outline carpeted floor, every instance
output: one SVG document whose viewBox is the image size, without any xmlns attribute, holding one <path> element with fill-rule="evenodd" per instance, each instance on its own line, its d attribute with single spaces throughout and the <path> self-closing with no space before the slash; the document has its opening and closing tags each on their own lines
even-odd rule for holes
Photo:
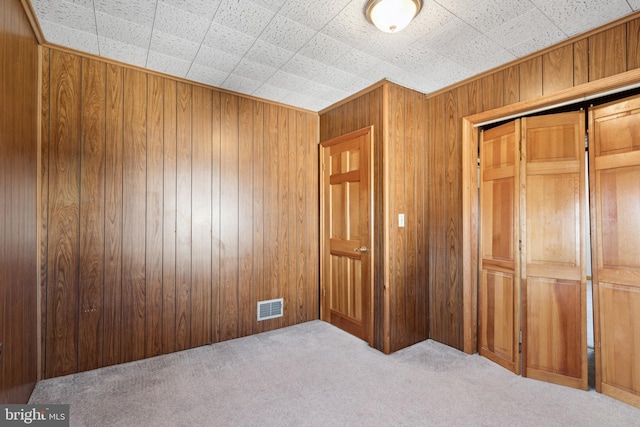
<svg viewBox="0 0 640 427">
<path fill-rule="evenodd" d="M 71 426 L 366 426 L 640 426 L 640 410 L 593 391 L 586 392 L 519 377 L 477 355 L 468 355 L 433 341 L 426 341 L 388 356 L 368 347 L 364 342 L 324 322 L 313 321 L 288 328 L 145 360 L 43 381 L 37 384 L 29 403 L 69 403 Z"/>
</svg>

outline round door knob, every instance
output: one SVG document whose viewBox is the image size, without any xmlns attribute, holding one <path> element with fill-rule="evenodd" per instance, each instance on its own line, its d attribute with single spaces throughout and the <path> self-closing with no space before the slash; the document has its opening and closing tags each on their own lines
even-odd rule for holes
<svg viewBox="0 0 640 427">
<path fill-rule="evenodd" d="M 364 246 L 362 246 L 362 247 L 354 249 L 355 252 L 359 252 L 364 253 L 368 251 L 368 248 Z"/>
</svg>

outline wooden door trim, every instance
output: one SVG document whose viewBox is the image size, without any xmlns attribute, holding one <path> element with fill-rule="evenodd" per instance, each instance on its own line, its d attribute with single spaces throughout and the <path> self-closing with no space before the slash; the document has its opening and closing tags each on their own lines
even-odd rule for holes
<svg viewBox="0 0 640 427">
<path fill-rule="evenodd" d="M 318 159 L 319 163 L 319 173 L 320 199 L 319 203 L 320 235 L 320 287 L 319 292 L 322 292 L 323 286 L 325 279 L 324 266 L 327 261 L 325 257 L 325 220 L 324 216 L 325 208 L 325 203 L 328 197 L 325 193 L 325 176 L 322 168 L 324 157 L 324 150 L 348 140 L 364 136 L 368 134 L 369 156 L 368 160 L 369 172 L 369 233 L 370 241 L 368 247 L 369 256 L 371 260 L 369 264 L 370 283 L 368 284 L 369 288 L 369 308 L 368 313 L 369 319 L 367 327 L 367 341 L 372 348 L 374 345 L 374 304 L 375 262 L 374 264 L 376 250 L 374 229 L 375 230 L 374 202 L 375 186 L 373 172 L 375 154 L 374 133 L 374 127 L 373 125 L 324 141 L 320 142 Z M 326 320 L 327 315 L 324 311 L 324 303 L 320 294 L 320 316 L 321 320 Z"/>
<path fill-rule="evenodd" d="M 462 118 L 462 176 L 463 180 L 462 191 L 462 207 L 463 233 L 462 237 L 463 317 L 463 350 L 469 354 L 475 353 L 477 348 L 477 301 L 478 283 L 477 279 L 478 263 L 478 196 L 477 159 L 479 135 L 479 128 L 474 127 L 478 124 L 517 114 L 524 115 L 531 111 L 559 104 L 576 103 L 586 98 L 601 95 L 640 82 L 640 68 L 609 77 L 556 92 L 556 93 L 502 107 Z"/>
</svg>

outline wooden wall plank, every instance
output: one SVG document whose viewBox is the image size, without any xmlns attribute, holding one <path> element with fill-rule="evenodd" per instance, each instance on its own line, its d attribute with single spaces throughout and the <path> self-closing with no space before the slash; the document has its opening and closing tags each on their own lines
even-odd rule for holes
<svg viewBox="0 0 640 427">
<path fill-rule="evenodd" d="M 291 258 L 297 260 L 293 284 L 296 289 L 295 309 L 296 322 L 306 322 L 308 310 L 307 301 L 308 297 L 305 281 L 314 279 L 309 265 L 314 261 L 309 258 L 310 254 L 306 249 L 310 241 L 309 230 L 314 226 L 310 221 L 311 213 L 308 192 L 315 180 L 308 178 L 308 168 L 304 168 L 309 162 L 310 150 L 314 147 L 307 138 L 307 123 L 303 112 L 295 112 L 296 134 L 294 140 L 298 142 L 296 148 L 295 173 L 296 204 L 294 215 L 296 226 L 295 255 Z"/>
<path fill-rule="evenodd" d="M 627 44 L 626 24 L 622 24 L 613 28 L 589 37 L 589 81 L 594 81 L 606 77 L 621 73 L 627 70 Z"/>
<path fill-rule="evenodd" d="M 212 214 L 211 222 L 212 228 L 212 259 L 211 266 L 212 270 L 211 315 L 212 343 L 221 341 L 221 310 L 220 306 L 221 272 L 223 261 L 221 257 L 221 251 L 223 243 L 221 235 L 221 221 L 222 211 L 225 207 L 221 203 L 221 174 L 222 126 L 221 122 L 222 118 L 222 98 L 220 92 L 214 91 L 212 95 L 212 112 L 211 116 L 212 128 Z"/>
<path fill-rule="evenodd" d="M 121 362 L 122 294 L 122 260 L 123 204 L 123 158 L 124 98 L 123 69 L 117 65 L 107 64 L 106 69 L 106 112 L 105 143 L 105 245 L 104 276 L 103 315 L 103 366 L 108 366 Z"/>
<path fill-rule="evenodd" d="M 462 289 L 459 285 L 461 274 L 461 266 L 459 261 L 462 255 L 460 236 L 461 228 L 461 185 L 459 177 L 461 168 L 461 148 L 457 141 L 460 139 L 458 111 L 458 90 L 453 90 L 446 93 L 445 116 L 445 148 L 446 152 L 445 175 L 445 192 L 446 196 L 445 205 L 446 239 L 446 307 L 447 311 L 446 328 L 446 344 L 456 348 L 462 348 L 462 324 L 460 314 L 462 310 Z"/>
<path fill-rule="evenodd" d="M 539 97 L 543 95 L 542 68 L 542 57 L 537 56 L 519 64 L 520 84 L 520 101 L 522 101 Z M 486 109 L 481 110 L 486 112 Z"/>
<path fill-rule="evenodd" d="M 3 2 L 0 6 L 0 51 L 4 54 L 0 59 L 0 98 L 0 135 L 5 135 L 5 130 L 7 119 L 5 111 L 6 99 L 5 82 L 5 74 L 8 73 L 4 50 L 5 48 L 5 35 L 6 29 L 5 15 L 7 7 L 7 2 Z M 5 156 L 0 156 L 0 211 L 3 215 L 0 219 L 0 232 L 3 236 L 7 235 L 10 225 L 6 213 L 8 212 L 7 193 L 8 188 L 7 183 L 10 177 L 9 172 L 9 159 Z M 0 310 L 2 310 L 0 317 L 0 339 L 4 342 L 8 335 L 5 323 L 9 321 L 6 303 L 8 292 L 4 283 L 9 283 L 9 269 L 3 268 L 0 271 Z M 0 365 L 0 402 L 4 403 L 9 401 L 9 387 L 5 385 L 8 375 L 3 365 Z M 8 239 L 3 239 L 0 243 L 0 260 L 5 260 L 10 249 L 6 241 Z M 4 139 L 0 139 L 0 149 L 6 150 Z"/>
<path fill-rule="evenodd" d="M 627 70 L 631 70 L 635 69 L 640 68 L 640 18 L 627 22 Z"/>
<path fill-rule="evenodd" d="M 164 79 L 158 76 L 149 75 L 148 79 L 146 128 L 147 132 L 146 169 L 146 257 L 145 261 L 146 277 L 145 349 L 146 358 L 162 354 L 163 318 L 163 255 L 162 251 L 164 224 L 163 226 L 164 199 L 164 168 Z"/>
<path fill-rule="evenodd" d="M 252 334 L 255 310 L 252 297 L 253 259 L 253 235 L 252 231 L 254 222 L 253 199 L 253 170 L 254 160 L 253 109 L 254 101 L 246 98 L 239 98 L 238 115 L 238 129 L 239 133 L 238 140 L 239 149 L 238 168 L 238 186 L 239 192 L 238 209 L 239 215 L 238 219 L 239 239 L 238 243 L 239 257 L 238 296 L 239 308 L 239 336 L 247 336 Z"/>
<path fill-rule="evenodd" d="M 79 216 L 80 190 L 79 186 L 80 170 L 80 131 L 81 91 L 81 61 L 79 57 L 54 51 L 51 55 L 51 76 L 54 81 L 51 88 L 51 128 L 49 200 L 48 259 L 47 314 L 46 377 L 51 377 L 77 372 L 78 314 L 78 278 Z"/>
<path fill-rule="evenodd" d="M 288 186 L 288 163 L 290 147 L 289 146 L 289 128 L 290 124 L 288 110 L 284 107 L 278 107 L 278 122 L 277 133 L 278 155 L 277 182 L 278 194 L 277 199 L 279 207 L 277 231 L 279 266 L 276 298 L 285 298 L 284 313 L 282 317 L 276 319 L 278 327 L 287 326 L 289 319 L 288 314 L 291 309 L 296 309 L 290 303 L 288 295 L 289 245 L 289 235 L 292 233 L 288 226 L 289 222 L 289 211 L 287 208 L 289 205 L 290 189 Z"/>
<path fill-rule="evenodd" d="M 428 149 L 429 153 L 429 172 L 428 176 L 430 189 L 428 206 L 429 216 L 428 220 L 429 238 L 429 284 L 430 288 L 429 309 L 430 318 L 429 329 L 429 334 L 432 339 L 441 342 L 446 342 L 446 301 L 445 262 L 446 258 L 445 237 L 445 175 L 444 114 L 445 98 L 443 94 L 429 99 L 429 108 L 428 123 L 430 124 Z"/>
<path fill-rule="evenodd" d="M 427 178 L 428 174 L 427 163 L 427 128 L 426 124 L 427 114 L 427 99 L 425 95 L 414 93 L 416 105 L 415 116 L 416 116 L 415 133 L 416 137 L 414 150 L 415 154 L 415 175 L 413 184 L 416 194 L 416 214 L 416 285 L 415 310 L 416 331 L 415 343 L 428 338 L 428 306 L 429 302 L 428 292 L 429 286 L 428 282 L 429 258 L 428 237 L 427 233 L 428 227 L 428 183 Z"/>
<path fill-rule="evenodd" d="M 497 72 L 482 78 L 483 94 L 483 108 L 485 111 L 500 107 L 504 105 L 504 76 L 502 72 Z"/>
<path fill-rule="evenodd" d="M 106 71 L 105 64 L 94 60 L 82 59 L 82 66 L 81 154 L 80 199 L 80 238 L 79 259 L 80 267 L 78 280 L 80 304 L 78 326 L 78 370 L 83 371 L 102 367 L 103 323 L 103 308 L 104 251 L 105 177 L 105 130 L 106 101 L 105 97 Z"/>
<path fill-rule="evenodd" d="M 287 172 L 287 180 L 285 184 L 288 189 L 288 204 L 286 204 L 288 229 L 287 249 L 288 253 L 287 280 L 287 288 L 285 292 L 285 297 L 288 308 L 286 312 L 287 318 L 285 319 L 286 325 L 295 325 L 296 321 L 298 309 L 297 300 L 297 261 L 296 242 L 298 230 L 296 218 L 297 206 L 299 202 L 298 198 L 296 174 L 297 148 L 296 138 L 297 134 L 297 129 L 296 116 L 294 110 L 288 110 L 288 121 L 289 125 L 288 130 L 288 159 L 286 168 Z"/>
<path fill-rule="evenodd" d="M 45 370 L 46 326 L 46 317 L 47 311 L 46 300 L 47 284 L 48 280 L 47 271 L 48 247 L 47 243 L 48 229 L 49 183 L 49 160 L 50 136 L 50 49 L 42 48 L 42 88 L 41 145 L 40 196 L 40 260 L 39 299 L 40 315 L 38 320 L 41 328 L 38 346 L 39 359 L 38 378 L 43 378 Z M 0 185 L 0 205 L 4 204 L 5 198 L 2 193 L 4 188 Z M 0 175 L 8 170 L 4 165 L 0 165 Z M 4 317 L 0 315 L 0 333 L 3 333 L 2 321 Z M 2 73 L 3 67 L 0 67 L 0 81 L 2 81 Z M 1 38 L 3 34 L 0 30 L 0 46 L 2 46 Z M 0 244 L 0 253 L 5 247 Z M 4 156 L 0 162 L 8 160 Z M 0 254 L 0 259 L 5 259 L 4 255 Z M 0 289 L 0 295 L 4 295 L 2 289 Z M 6 212 L 3 206 L 0 211 Z M 7 312 L 2 305 L 3 312 Z M 7 182 L 3 177 L 2 182 Z M 3 375 L 0 369 L 0 376 Z M 0 17 L 0 22 L 4 21 Z M 1 5 L 0 9 L 4 10 Z"/>
<path fill-rule="evenodd" d="M 191 287 L 192 277 L 191 273 L 192 233 L 192 142 L 191 138 L 192 120 L 192 86 L 178 82 L 177 87 L 177 115 L 176 119 L 177 149 L 177 208 L 176 233 L 176 350 L 183 350 L 191 347 Z"/>
<path fill-rule="evenodd" d="M 575 86 L 588 83 L 589 79 L 589 57 L 588 52 L 589 46 L 588 39 L 582 39 L 573 43 L 573 62 L 574 66 L 573 77 L 573 85 Z"/>
<path fill-rule="evenodd" d="M 543 94 L 549 94 L 564 89 L 572 87 L 574 83 L 574 62 L 573 64 L 574 49 L 574 45 L 567 45 L 548 52 L 542 56 L 543 82 Z"/>
<path fill-rule="evenodd" d="M 416 209 L 417 201 L 417 193 L 420 187 L 416 187 L 416 155 L 415 151 L 416 143 L 416 130 L 418 119 L 417 114 L 417 93 L 405 89 L 405 120 L 404 124 L 405 132 L 405 172 L 404 176 L 405 198 L 405 245 L 406 249 L 405 264 L 405 272 L 407 280 L 405 292 L 406 318 L 405 328 L 407 329 L 406 340 L 407 345 L 421 341 L 427 338 L 419 339 L 417 333 L 418 323 L 416 306 L 419 281 L 417 274 L 418 255 L 417 238 L 419 219 Z"/>
<path fill-rule="evenodd" d="M 520 68 L 517 64 L 508 68 L 503 71 L 504 75 L 504 101 L 505 105 L 506 105 L 518 102 L 520 99 Z"/>
<path fill-rule="evenodd" d="M 191 314 L 191 346 L 200 346 L 212 342 L 211 324 L 212 261 L 212 175 L 213 171 L 212 123 L 213 102 L 211 90 L 195 85 L 192 90 L 192 204 L 192 253 Z M 224 206 L 225 210 L 230 207 Z"/>
<path fill-rule="evenodd" d="M 238 111 L 239 105 L 237 96 L 222 93 L 221 102 L 221 162 L 220 166 L 221 176 L 221 191 L 220 196 L 221 214 L 221 241 L 226 242 L 221 248 L 221 257 L 222 261 L 220 283 L 220 311 L 221 341 L 239 337 L 239 304 L 238 297 L 239 263 L 238 259 L 239 245 L 239 167 L 239 149 L 238 145 L 239 133 Z"/>
<path fill-rule="evenodd" d="M 252 204 L 253 214 L 253 238 L 252 261 L 253 261 L 251 307 L 253 323 L 253 332 L 257 333 L 262 331 L 263 322 L 257 322 L 257 305 L 258 301 L 264 300 L 265 291 L 264 289 L 266 270 L 264 243 L 266 203 L 264 196 L 264 163 L 269 160 L 264 148 L 264 131 L 265 121 L 264 112 L 265 104 L 253 101 L 253 112 L 252 116 L 253 130 L 253 174 L 252 178 L 253 192 Z"/>
<path fill-rule="evenodd" d="M 177 206 L 177 140 L 176 136 L 177 118 L 177 86 L 174 80 L 164 79 L 163 102 L 163 211 L 162 260 L 162 353 L 169 353 L 175 351 L 176 347 L 176 244 Z"/>
<path fill-rule="evenodd" d="M 123 248 L 122 277 L 122 296 L 123 300 L 122 323 L 122 346 L 121 361 L 126 362 L 145 358 L 146 273 L 145 264 L 146 259 L 145 230 L 146 201 L 147 101 L 147 75 L 139 70 L 124 69 L 124 139 L 123 162 L 123 199 L 123 229 L 122 244 Z"/>
<path fill-rule="evenodd" d="M 318 181 L 319 173 L 319 150 L 317 144 L 319 141 L 319 133 L 318 129 L 319 119 L 316 115 L 305 114 L 306 128 L 306 133 L 304 142 L 309 148 L 308 155 L 304 157 L 305 170 L 307 171 L 307 182 L 313 184 L 307 191 L 307 210 L 310 227 L 306 229 L 308 236 L 306 243 L 309 262 L 309 274 L 305 279 L 307 299 L 307 320 L 312 320 L 319 319 L 319 310 L 320 306 L 319 293 L 320 289 L 319 278 L 319 245 L 316 243 L 320 241 L 319 227 L 315 225 L 319 224 L 319 202 L 320 198 Z"/>
</svg>

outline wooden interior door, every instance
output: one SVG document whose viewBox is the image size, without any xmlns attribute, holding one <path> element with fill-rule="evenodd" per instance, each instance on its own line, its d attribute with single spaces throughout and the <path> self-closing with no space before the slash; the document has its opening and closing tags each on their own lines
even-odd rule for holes
<svg viewBox="0 0 640 427">
<path fill-rule="evenodd" d="M 373 345 L 373 272 L 372 268 L 373 252 L 371 241 L 373 222 L 372 218 L 373 182 L 372 128 L 367 128 L 324 142 L 320 144 L 321 198 L 321 318 Z"/>
<path fill-rule="evenodd" d="M 588 390 L 586 328 L 586 267 L 585 226 L 586 204 L 584 143 L 585 139 L 585 112 L 578 111 L 522 119 L 522 189 L 521 194 L 523 219 L 522 228 L 523 251 L 522 278 L 523 376 L 582 389 Z"/>
<path fill-rule="evenodd" d="M 590 155 L 592 163 L 590 181 L 593 194 L 592 209 L 596 217 L 592 222 L 593 252 L 594 329 L 596 357 L 596 388 L 606 394 L 640 408 L 640 96 L 590 109 Z"/>
<path fill-rule="evenodd" d="M 518 146 L 520 138 L 520 128 L 519 119 L 492 129 L 482 132 L 480 144 L 481 166 L 480 175 L 480 238 L 479 323 L 478 352 L 484 356 L 519 375 L 520 372 L 520 356 L 519 349 L 520 317 L 519 236 L 519 163 Z"/>
</svg>

